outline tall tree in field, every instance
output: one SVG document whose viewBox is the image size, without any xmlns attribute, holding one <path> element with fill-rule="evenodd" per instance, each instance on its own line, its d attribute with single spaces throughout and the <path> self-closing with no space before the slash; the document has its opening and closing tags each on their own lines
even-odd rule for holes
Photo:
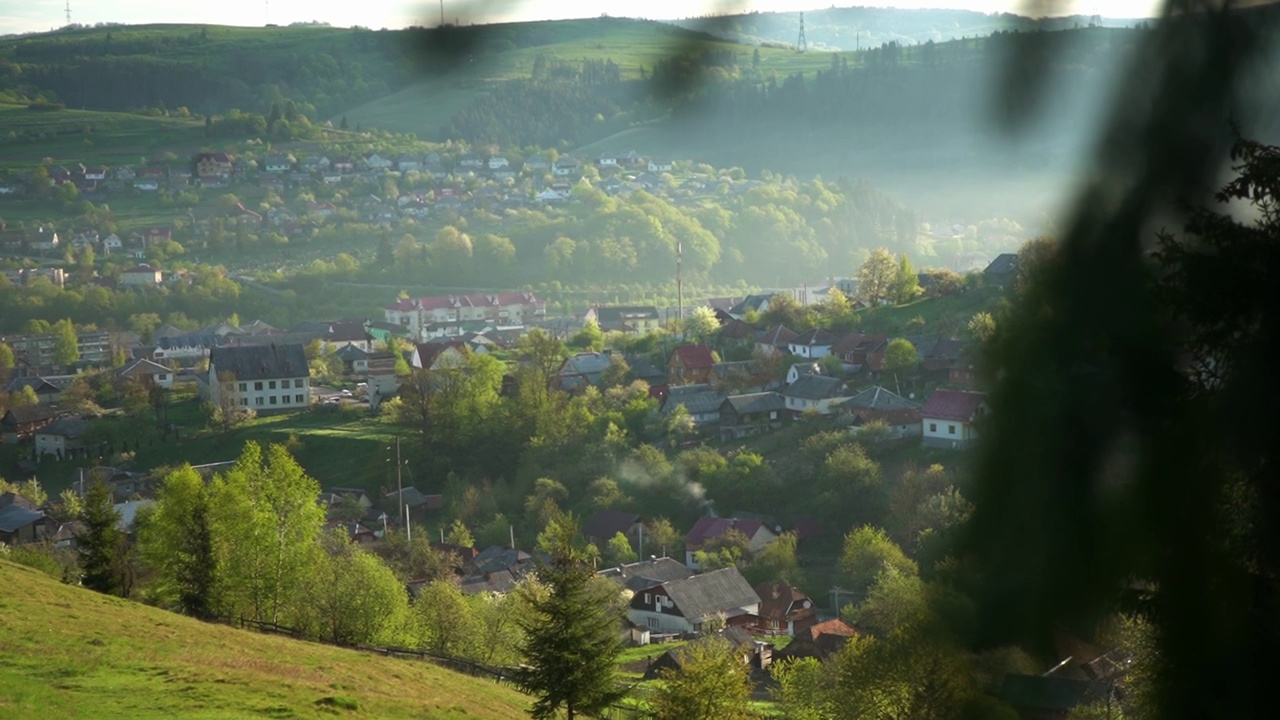
<svg viewBox="0 0 1280 720">
<path fill-rule="evenodd" d="M 893 298 L 894 285 L 898 272 L 898 266 L 890 252 L 884 248 L 873 249 L 868 259 L 859 267 L 857 297 L 871 307 L 876 307 Z"/>
<path fill-rule="evenodd" d="M 53 324 L 52 331 L 55 336 L 54 341 L 53 354 L 54 362 L 59 365 L 68 366 L 76 362 L 80 357 L 75 329 L 70 320 L 64 319 Z"/>
<path fill-rule="evenodd" d="M 921 294 L 918 276 L 909 258 L 904 254 L 900 254 L 892 291 L 896 304 L 903 304 L 911 301 Z"/>
<path fill-rule="evenodd" d="M 718 636 L 697 641 L 686 647 L 678 661 L 680 669 L 669 669 L 661 671 L 661 678 L 664 682 L 653 701 L 655 718 L 659 720 L 737 720 L 752 717 L 749 706 L 751 685 L 748 668 L 728 641 Z"/>
<path fill-rule="evenodd" d="M 122 587 L 120 563 L 120 546 L 127 541 L 119 527 L 120 515 L 115 509 L 110 488 L 102 482 L 95 482 L 88 490 L 79 519 L 85 530 L 76 536 L 82 586 L 106 594 L 120 594 Z"/>
<path fill-rule="evenodd" d="M 296 612 L 304 596 L 307 576 L 315 561 L 316 541 L 324 520 L 323 510 L 316 501 L 321 489 L 316 481 L 307 475 L 282 445 L 271 445 L 265 456 L 257 444 L 249 441 L 232 469 L 216 477 L 211 487 L 211 520 L 216 561 L 220 570 L 218 596 L 221 614 L 277 623 Z"/>
<path fill-rule="evenodd" d="M 918 362 L 918 352 L 914 345 L 909 341 L 903 338 L 898 338 L 891 341 L 886 348 L 884 358 L 884 369 L 888 372 L 896 373 L 905 372 L 915 367 Z"/>
<path fill-rule="evenodd" d="M 581 550 L 575 546 L 579 535 L 577 523 L 566 516 L 556 521 L 546 532 L 551 539 L 550 561 L 540 569 L 538 576 L 546 590 L 537 594 L 524 588 L 531 611 L 521 622 L 525 637 L 523 648 L 528 664 L 517 673 L 517 681 L 536 698 L 530 713 L 535 720 L 557 717 L 562 709 L 571 720 L 580 714 L 594 715 L 623 696 L 616 686 L 616 658 L 621 650 L 620 636 L 621 616 L 612 609 L 611 599 L 602 595 L 601 586 L 592 583 L 593 572 L 584 562 Z"/>
<path fill-rule="evenodd" d="M 162 599 L 175 605 L 180 613 L 200 618 L 209 617 L 214 603 L 213 595 L 217 574 L 210 518 L 209 491 L 202 477 L 187 464 L 165 476 L 157 498 L 155 510 L 140 531 L 139 541 L 143 558 L 156 572 L 156 592 Z"/>
<path fill-rule="evenodd" d="M 350 540 L 345 531 L 339 528 L 321 537 L 322 552 L 308 576 L 309 586 L 306 595 L 308 602 L 307 622 L 311 635 L 327 642 L 349 645 L 391 640 L 391 636 L 404 625 L 408 612 L 408 599 L 403 585 L 385 563 Z"/>
</svg>

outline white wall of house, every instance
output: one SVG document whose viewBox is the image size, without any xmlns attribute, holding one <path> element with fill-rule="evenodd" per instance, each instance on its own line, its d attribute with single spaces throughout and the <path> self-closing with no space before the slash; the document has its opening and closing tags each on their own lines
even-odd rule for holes
<svg viewBox="0 0 1280 720">
<path fill-rule="evenodd" d="M 236 396 L 239 406 L 259 412 L 307 408 L 310 404 L 309 376 L 251 381 L 236 381 L 230 391 Z M 201 389 L 205 389 L 211 400 L 215 401 L 219 393 L 223 391 L 215 376 L 209 382 L 201 384 Z"/>
<path fill-rule="evenodd" d="M 788 349 L 790 353 L 798 357 L 813 359 L 820 358 L 831 354 L 831 345 L 815 345 L 789 344 Z"/>
<path fill-rule="evenodd" d="M 968 445 L 977 439 L 978 435 L 972 424 L 966 421 L 962 421 L 923 417 L 921 423 L 923 440 L 926 444 L 945 447 L 954 443 L 961 447 Z"/>
<path fill-rule="evenodd" d="M 69 450 L 80 447 L 79 439 L 70 439 L 61 435 L 41 433 L 37 432 L 34 440 L 36 455 L 41 456 L 47 454 L 57 455 L 59 451 L 65 453 Z"/>
<path fill-rule="evenodd" d="M 663 633 L 694 633 L 697 629 L 687 619 L 681 616 L 646 610 L 638 610 L 633 608 L 628 610 L 628 619 L 635 624 L 648 629 L 652 632 Z"/>
<path fill-rule="evenodd" d="M 785 397 L 786 405 L 787 409 L 796 413 L 804 413 L 810 410 L 813 410 L 820 414 L 825 415 L 833 413 L 832 404 L 839 398 L 827 398 L 819 400 L 791 397 Z"/>
</svg>

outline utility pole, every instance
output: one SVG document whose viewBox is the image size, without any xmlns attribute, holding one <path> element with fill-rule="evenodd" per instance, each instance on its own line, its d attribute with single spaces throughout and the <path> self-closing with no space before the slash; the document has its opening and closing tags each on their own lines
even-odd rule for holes
<svg viewBox="0 0 1280 720">
<path fill-rule="evenodd" d="M 443 0 L 440 0 L 440 26 L 444 27 L 445 23 L 444 5 Z"/>
<path fill-rule="evenodd" d="M 682 285 L 682 241 L 678 241 L 677 246 L 676 276 L 677 284 L 678 305 L 677 316 L 678 321 L 681 325 L 681 331 L 683 334 L 683 308 Z"/>
<path fill-rule="evenodd" d="M 397 482 L 398 493 L 397 497 L 397 501 L 403 506 L 406 530 L 406 537 L 409 542 L 412 538 L 411 533 L 411 527 L 410 512 L 408 504 L 404 502 L 403 496 L 402 475 L 402 470 L 403 464 L 401 460 L 400 447 L 400 437 L 396 436 L 395 446 L 396 452 Z"/>
</svg>

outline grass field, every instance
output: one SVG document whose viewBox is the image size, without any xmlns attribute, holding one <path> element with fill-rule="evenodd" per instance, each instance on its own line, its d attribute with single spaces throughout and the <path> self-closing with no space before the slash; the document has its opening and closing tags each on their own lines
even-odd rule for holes
<svg viewBox="0 0 1280 720">
<path fill-rule="evenodd" d="M 171 151 L 183 156 L 198 149 L 203 141 L 203 126 L 200 121 L 170 117 L 151 117 L 126 113 L 65 109 L 54 111 L 31 111 L 24 105 L 0 104 L 0 167 L 19 170 L 38 166 L 47 156 L 56 164 L 134 164 L 154 154 Z"/>
<path fill-rule="evenodd" d="M 355 406 L 342 412 L 313 411 L 255 418 L 225 434 L 206 428 L 197 400 L 189 399 L 173 403 L 169 420 L 180 428 L 178 440 L 163 440 L 149 417 L 137 420 L 120 416 L 108 416 L 94 422 L 90 429 L 89 444 L 110 439 L 118 452 L 126 441 L 131 452 L 140 443 L 131 469 L 142 471 L 189 462 L 194 465 L 235 460 L 246 442 L 252 440 L 264 445 L 275 443 L 287 444 L 305 470 L 326 488 L 335 486 L 362 488 L 372 493 L 393 480 L 387 447 L 392 441 L 392 427 L 366 415 L 366 406 Z M 53 496 L 76 481 L 81 468 L 93 467 L 95 460 L 74 460 L 42 462 L 36 475 L 48 493 Z M 0 468 L 11 467 L 19 452 L 30 452 L 30 446 L 0 445 Z M 427 479 L 414 477 L 414 467 L 409 465 L 405 483 Z"/>
<path fill-rule="evenodd" d="M 0 560 L 0 613 L 5 619 L 5 631 L 0 637 L 0 718 L 45 716 L 91 720 L 97 718 L 229 720 L 243 718 L 316 718 L 338 716 L 357 718 L 523 718 L 528 698 L 491 681 L 454 673 L 426 663 L 393 659 L 196 621 L 172 613 L 60 583 L 35 570 Z"/>
</svg>

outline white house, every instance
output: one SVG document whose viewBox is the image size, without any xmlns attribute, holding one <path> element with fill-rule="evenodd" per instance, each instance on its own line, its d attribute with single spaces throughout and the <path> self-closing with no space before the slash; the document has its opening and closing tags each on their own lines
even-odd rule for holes
<svg viewBox="0 0 1280 720">
<path fill-rule="evenodd" d="M 663 172 L 671 172 L 673 168 L 673 164 L 670 160 L 650 159 L 647 165 L 647 170 L 654 173 Z"/>
<path fill-rule="evenodd" d="M 82 438 L 88 426 L 88 422 L 82 418 L 74 417 L 63 417 L 35 432 L 34 443 L 37 457 L 50 455 L 61 458 L 66 457 L 69 453 L 82 447 Z"/>
<path fill-rule="evenodd" d="M 135 379 L 167 389 L 172 388 L 174 380 L 174 374 L 171 369 L 147 359 L 139 359 L 115 371 L 117 376 L 124 379 Z"/>
<path fill-rule="evenodd" d="M 697 570 L 699 566 L 694 557 L 707 543 L 722 536 L 731 530 L 739 532 L 748 539 L 748 550 L 752 553 L 758 552 L 776 539 L 777 534 L 760 520 L 701 516 L 685 537 L 686 559 L 686 566 Z"/>
<path fill-rule="evenodd" d="M 158 287 L 162 281 L 162 271 L 147 264 L 140 264 L 121 272 L 121 285 L 128 287 Z"/>
<path fill-rule="evenodd" d="M 963 449 L 978 440 L 977 420 L 988 411 L 985 393 L 959 390 L 937 390 L 920 410 L 923 442 L 927 446 Z"/>
<path fill-rule="evenodd" d="M 221 401 L 223 393 L 230 393 L 240 406 L 262 413 L 304 409 L 310 406 L 309 367 L 302 344 L 282 345 L 269 344 L 248 346 L 218 346 L 210 350 L 208 375 L 199 380 L 199 389 L 202 397 L 216 404 Z"/>
<path fill-rule="evenodd" d="M 497 170 L 507 168 L 509 167 L 509 161 L 505 156 L 496 155 L 488 158 L 488 168 L 491 170 Z"/>
<path fill-rule="evenodd" d="M 831 333 L 825 330 L 815 328 L 805 332 L 788 341 L 788 350 L 791 354 L 801 358 L 814 359 L 820 358 L 831 354 L 832 347 L 836 339 Z"/>
<path fill-rule="evenodd" d="M 755 615 L 759 612 L 760 598 L 735 567 L 728 567 L 703 574 L 664 582 L 635 592 L 628 610 L 628 618 L 633 624 L 660 633 L 699 633 L 704 623 L 714 617 L 723 616 L 729 620 L 746 615 Z"/>
</svg>

